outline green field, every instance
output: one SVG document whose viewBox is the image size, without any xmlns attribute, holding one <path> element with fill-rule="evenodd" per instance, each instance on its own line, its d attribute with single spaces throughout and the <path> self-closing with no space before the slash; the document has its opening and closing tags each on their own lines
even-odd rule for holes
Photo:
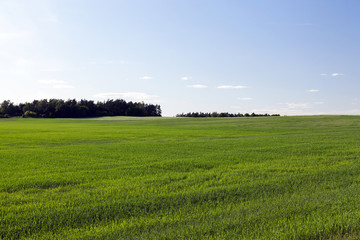
<svg viewBox="0 0 360 240">
<path fill-rule="evenodd" d="M 341 239 L 345 236 L 356 237 L 360 228 L 360 116 L 305 116 L 293 117 L 194 119 L 190 118 L 133 118 L 129 117 L 90 119 L 0 119 L 0 238 L 5 239 L 330 239 Z"/>
</svg>

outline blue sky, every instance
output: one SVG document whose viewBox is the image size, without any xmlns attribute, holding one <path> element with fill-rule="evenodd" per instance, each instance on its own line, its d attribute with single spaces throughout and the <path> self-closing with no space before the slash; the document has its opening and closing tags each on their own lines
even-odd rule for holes
<svg viewBox="0 0 360 240">
<path fill-rule="evenodd" d="M 46 98 L 102 100 L 120 98 L 130 101 L 142 101 L 161 105 L 164 116 L 173 116 L 178 113 L 196 111 L 276 113 L 284 115 L 333 114 L 360 114 L 360 66 L 360 1 L 353 0 L 200 0 L 6 0 L 0 0 L 0 101 L 8 99 L 16 103 Z"/>
</svg>

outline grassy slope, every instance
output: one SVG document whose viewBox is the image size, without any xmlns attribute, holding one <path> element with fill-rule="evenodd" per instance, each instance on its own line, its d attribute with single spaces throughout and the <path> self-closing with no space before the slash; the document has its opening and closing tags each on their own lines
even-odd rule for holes
<svg viewBox="0 0 360 240">
<path fill-rule="evenodd" d="M 360 116 L 317 116 L 313 117 L 288 117 L 220 119 L 128 118 L 108 118 L 104 121 L 93 120 L 37 119 L 0 120 L 0 236 L 4 238 L 45 239 L 156 239 L 189 239 L 193 238 L 224 239 L 323 239 L 355 231 L 360 227 Z"/>
</svg>

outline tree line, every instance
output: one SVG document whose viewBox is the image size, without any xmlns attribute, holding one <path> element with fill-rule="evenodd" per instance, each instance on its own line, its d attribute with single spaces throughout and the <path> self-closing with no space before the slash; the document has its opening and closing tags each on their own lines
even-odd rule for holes
<svg viewBox="0 0 360 240">
<path fill-rule="evenodd" d="M 89 117 L 112 116 L 161 116 L 161 108 L 159 105 L 147 104 L 140 102 L 127 102 L 121 99 L 102 101 L 95 102 L 91 100 L 83 100 L 78 101 L 74 99 L 65 100 L 59 99 L 43 99 L 41 100 L 35 100 L 30 102 L 15 104 L 9 100 L 3 101 L 0 106 L 0 118 L 15 117 L 21 117 L 28 118 L 26 117 L 43 118 L 84 118 Z"/>
<path fill-rule="evenodd" d="M 187 113 L 177 114 L 176 117 L 192 117 L 196 118 L 201 117 L 263 117 L 276 116 L 280 116 L 280 114 L 270 114 L 272 115 L 265 113 L 266 114 L 262 114 L 250 113 L 252 114 L 246 113 L 244 114 L 240 113 L 234 113 L 236 114 L 225 112 L 220 112 L 222 113 L 214 112 L 210 113 L 196 112 L 191 112 Z"/>
</svg>

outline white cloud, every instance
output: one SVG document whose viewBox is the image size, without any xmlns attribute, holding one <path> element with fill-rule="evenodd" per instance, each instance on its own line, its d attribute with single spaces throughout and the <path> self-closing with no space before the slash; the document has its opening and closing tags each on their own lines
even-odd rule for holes
<svg viewBox="0 0 360 240">
<path fill-rule="evenodd" d="M 227 85 L 221 85 L 223 86 L 219 86 L 216 88 L 223 89 L 239 89 L 248 88 L 246 86 L 242 86 L 238 85 L 237 86 Z"/>
<path fill-rule="evenodd" d="M 57 17 L 55 16 L 46 16 L 48 17 L 44 17 L 40 19 L 40 20 L 44 22 L 55 23 L 59 23 L 59 21 Z"/>
<path fill-rule="evenodd" d="M 74 89 L 75 87 L 71 85 L 65 84 L 57 84 L 59 85 L 54 85 L 53 88 L 60 89 Z"/>
<path fill-rule="evenodd" d="M 341 73 L 333 73 L 331 74 L 323 73 L 319 75 L 324 76 L 329 76 L 329 75 L 333 77 L 342 76 L 345 74 Z"/>
<path fill-rule="evenodd" d="M 158 100 L 157 100 L 159 96 L 155 95 L 151 95 L 146 93 L 136 92 L 129 92 L 121 93 L 109 92 L 107 93 L 100 93 L 93 95 L 93 97 L 101 99 L 116 99 L 121 98 L 119 99 L 124 99 L 127 101 L 146 102 L 158 102 Z"/>
<path fill-rule="evenodd" d="M 25 6 L 23 5 L 25 4 L 14 1 L 2 1 L 1 4 L 7 7 L 12 7 L 19 8 Z"/>
<path fill-rule="evenodd" d="M 249 112 L 262 113 L 274 114 L 289 115 L 311 115 L 318 114 L 320 113 L 312 110 L 312 105 L 308 103 L 279 103 L 279 107 L 272 106 L 259 108 L 253 109 Z"/>
<path fill-rule="evenodd" d="M 186 81 L 191 79 L 191 77 L 182 77 L 181 80 Z"/>
<path fill-rule="evenodd" d="M 39 80 L 38 83 L 45 84 L 63 84 L 67 82 L 64 81 L 52 79 L 50 80 Z"/>
<path fill-rule="evenodd" d="M 49 85 L 53 87 L 51 88 L 60 89 L 73 89 L 76 87 L 74 86 L 69 84 L 65 81 L 53 79 L 49 79 L 51 80 L 38 80 L 38 83 L 46 85 Z"/>
<path fill-rule="evenodd" d="M 26 75 L 28 78 L 32 75 L 37 75 L 37 73 L 48 72 L 58 72 L 62 71 L 62 64 L 56 60 L 46 58 L 32 57 L 28 58 L 23 56 L 12 56 L 8 53 L 4 53 L 7 55 L 5 58 L 0 58 L 0 62 L 2 66 L 6 65 L 8 67 L 4 67 L 7 71 L 17 75 Z M 0 47 L 1 49 L 1 44 Z"/>
<path fill-rule="evenodd" d="M 202 88 L 206 88 L 209 86 L 198 84 L 194 84 L 196 85 L 188 85 L 185 87 L 192 88 L 198 88 L 198 89 Z"/>
<path fill-rule="evenodd" d="M 123 60 L 117 60 L 113 61 L 115 60 L 98 59 L 93 59 L 89 60 L 86 64 L 91 65 L 103 65 L 101 66 L 105 65 L 118 64 L 123 64 L 127 63 Z M 138 78 L 141 79 L 143 78 Z M 146 79 L 146 76 L 145 77 Z"/>
<path fill-rule="evenodd" d="M 142 80 L 150 80 L 154 78 L 150 76 L 149 76 L 144 76 L 139 78 Z"/>
<path fill-rule="evenodd" d="M 57 72 L 62 71 L 58 68 L 43 68 L 38 70 L 41 72 Z"/>
<path fill-rule="evenodd" d="M 309 89 L 311 90 L 307 90 L 307 92 L 314 93 L 321 91 L 317 89 Z"/>
<path fill-rule="evenodd" d="M 240 97 L 237 99 L 244 101 L 249 101 L 253 100 L 253 98 L 247 97 L 240 98 Z"/>
<path fill-rule="evenodd" d="M 356 96 L 354 99 L 353 97 L 353 102 L 350 104 L 354 105 L 357 105 L 359 102 L 359 100 Z"/>
<path fill-rule="evenodd" d="M 274 108 L 268 107 L 270 108 L 262 108 L 252 109 L 251 111 L 247 111 L 250 113 L 255 112 L 253 113 L 264 114 L 266 113 L 271 114 L 283 114 L 283 109 Z"/>
<path fill-rule="evenodd" d="M 345 74 L 339 73 L 332 73 L 331 76 L 335 77 L 344 75 Z"/>
<path fill-rule="evenodd" d="M 311 108 L 311 105 L 307 103 L 286 103 L 287 107 L 291 109 L 298 108 L 302 109 L 307 108 Z"/>
<path fill-rule="evenodd" d="M 312 115 L 317 113 L 309 113 L 309 111 L 305 111 L 302 109 L 297 109 L 281 108 L 274 108 L 270 107 L 268 108 L 257 108 L 253 109 L 250 111 L 248 112 L 252 112 L 262 114 L 269 113 L 267 114 L 271 114 L 290 115 L 307 115 L 311 114 Z"/>
<path fill-rule="evenodd" d="M 1 32 L 0 35 L 0 40 L 12 40 L 20 38 L 26 37 L 27 33 L 28 32 L 23 31 L 21 32 L 17 32 L 13 33 L 9 32 Z"/>
<path fill-rule="evenodd" d="M 360 109 L 349 109 L 351 110 L 347 110 L 344 114 L 346 114 L 359 115 L 360 113 Z M 337 112 L 336 114 L 338 114 Z"/>
</svg>

